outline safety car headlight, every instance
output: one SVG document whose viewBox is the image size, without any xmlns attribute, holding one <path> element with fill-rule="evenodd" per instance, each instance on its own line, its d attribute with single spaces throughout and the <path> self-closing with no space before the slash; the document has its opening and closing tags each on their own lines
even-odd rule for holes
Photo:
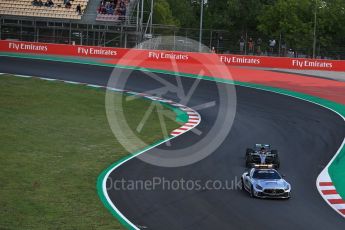
<svg viewBox="0 0 345 230">
<path fill-rule="evenodd" d="M 262 190 L 263 189 L 262 186 L 261 186 L 257 184 L 255 187 L 259 190 Z"/>
</svg>

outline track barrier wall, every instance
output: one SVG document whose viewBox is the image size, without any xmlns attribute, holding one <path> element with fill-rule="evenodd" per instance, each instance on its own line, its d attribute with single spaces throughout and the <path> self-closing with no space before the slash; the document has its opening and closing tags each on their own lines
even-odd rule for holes
<svg viewBox="0 0 345 230">
<path fill-rule="evenodd" d="M 8 40 L 0 40 L 0 52 L 46 55 L 54 55 L 90 58 L 111 59 L 113 63 L 129 64 L 133 61 L 148 62 L 155 62 L 159 61 L 161 63 L 175 61 L 182 64 L 199 64 L 208 61 L 211 55 L 213 58 L 217 58 L 220 63 L 224 63 L 228 66 L 236 66 L 257 67 L 290 69 L 313 70 L 340 71 L 345 71 L 345 61 L 341 60 L 306 59 L 300 58 L 288 58 L 278 57 L 256 56 L 230 55 L 226 54 L 218 55 L 206 53 L 178 52 L 167 51 L 130 49 L 102 47 L 56 44 L 14 41 Z M 137 55 L 131 55 L 131 60 L 126 60 L 126 55 L 129 51 Z M 133 56 L 136 60 L 133 60 Z"/>
</svg>

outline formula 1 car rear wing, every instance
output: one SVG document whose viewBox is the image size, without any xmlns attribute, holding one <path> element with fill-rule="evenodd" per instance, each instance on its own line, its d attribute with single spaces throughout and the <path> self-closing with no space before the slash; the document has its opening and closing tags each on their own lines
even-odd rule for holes
<svg viewBox="0 0 345 230">
<path fill-rule="evenodd" d="M 255 164 L 254 163 L 253 168 L 262 169 L 270 169 L 274 168 L 274 165 L 272 164 Z"/>
</svg>

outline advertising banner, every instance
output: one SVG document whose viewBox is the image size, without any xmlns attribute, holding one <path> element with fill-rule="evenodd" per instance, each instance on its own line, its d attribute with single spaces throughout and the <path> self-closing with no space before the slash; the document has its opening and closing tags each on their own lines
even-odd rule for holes
<svg viewBox="0 0 345 230">
<path fill-rule="evenodd" d="M 345 71 L 345 61 L 332 60 L 293 58 L 279 57 L 257 56 L 231 55 L 219 55 L 203 53 L 199 53 L 149 50 L 141 50 L 105 47 L 86 46 L 72 45 L 25 42 L 6 40 L 0 40 L 0 52 L 23 53 L 28 54 L 51 55 L 71 56 L 89 58 L 101 58 L 109 60 L 113 63 L 129 64 L 136 59 L 135 61 L 155 63 L 174 62 L 184 64 L 207 64 L 211 57 L 218 59 L 217 61 L 226 65 L 231 66 L 261 67 L 272 68 L 311 70 Z M 126 55 L 129 51 L 132 52 L 130 56 Z"/>
</svg>

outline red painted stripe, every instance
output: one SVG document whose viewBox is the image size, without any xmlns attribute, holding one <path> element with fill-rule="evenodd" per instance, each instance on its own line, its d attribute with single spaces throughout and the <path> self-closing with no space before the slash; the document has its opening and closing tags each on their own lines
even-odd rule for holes
<svg viewBox="0 0 345 230">
<path fill-rule="evenodd" d="M 180 127 L 182 128 L 178 128 L 178 130 L 188 130 L 188 128 L 184 128 Z"/>
<path fill-rule="evenodd" d="M 345 204 L 345 201 L 342 199 L 328 199 L 328 201 L 332 204 Z"/>
<path fill-rule="evenodd" d="M 196 125 L 192 124 L 184 124 L 184 126 L 190 127 L 194 127 Z"/>
<path fill-rule="evenodd" d="M 338 194 L 336 190 L 322 190 L 322 193 L 325 195 L 329 195 Z"/>
<path fill-rule="evenodd" d="M 344 215 L 345 215 L 345 209 L 339 209 L 340 212 Z"/>
<path fill-rule="evenodd" d="M 189 120 L 199 120 L 199 118 L 189 118 Z"/>
<path fill-rule="evenodd" d="M 333 183 L 331 182 L 320 182 L 319 185 L 322 186 L 333 186 Z"/>
<path fill-rule="evenodd" d="M 189 119 L 188 123 L 195 124 L 197 124 L 197 122 L 191 121 Z"/>
<path fill-rule="evenodd" d="M 175 132 L 171 132 L 171 134 L 176 135 L 181 134 L 181 132 L 173 131 Z"/>
</svg>

